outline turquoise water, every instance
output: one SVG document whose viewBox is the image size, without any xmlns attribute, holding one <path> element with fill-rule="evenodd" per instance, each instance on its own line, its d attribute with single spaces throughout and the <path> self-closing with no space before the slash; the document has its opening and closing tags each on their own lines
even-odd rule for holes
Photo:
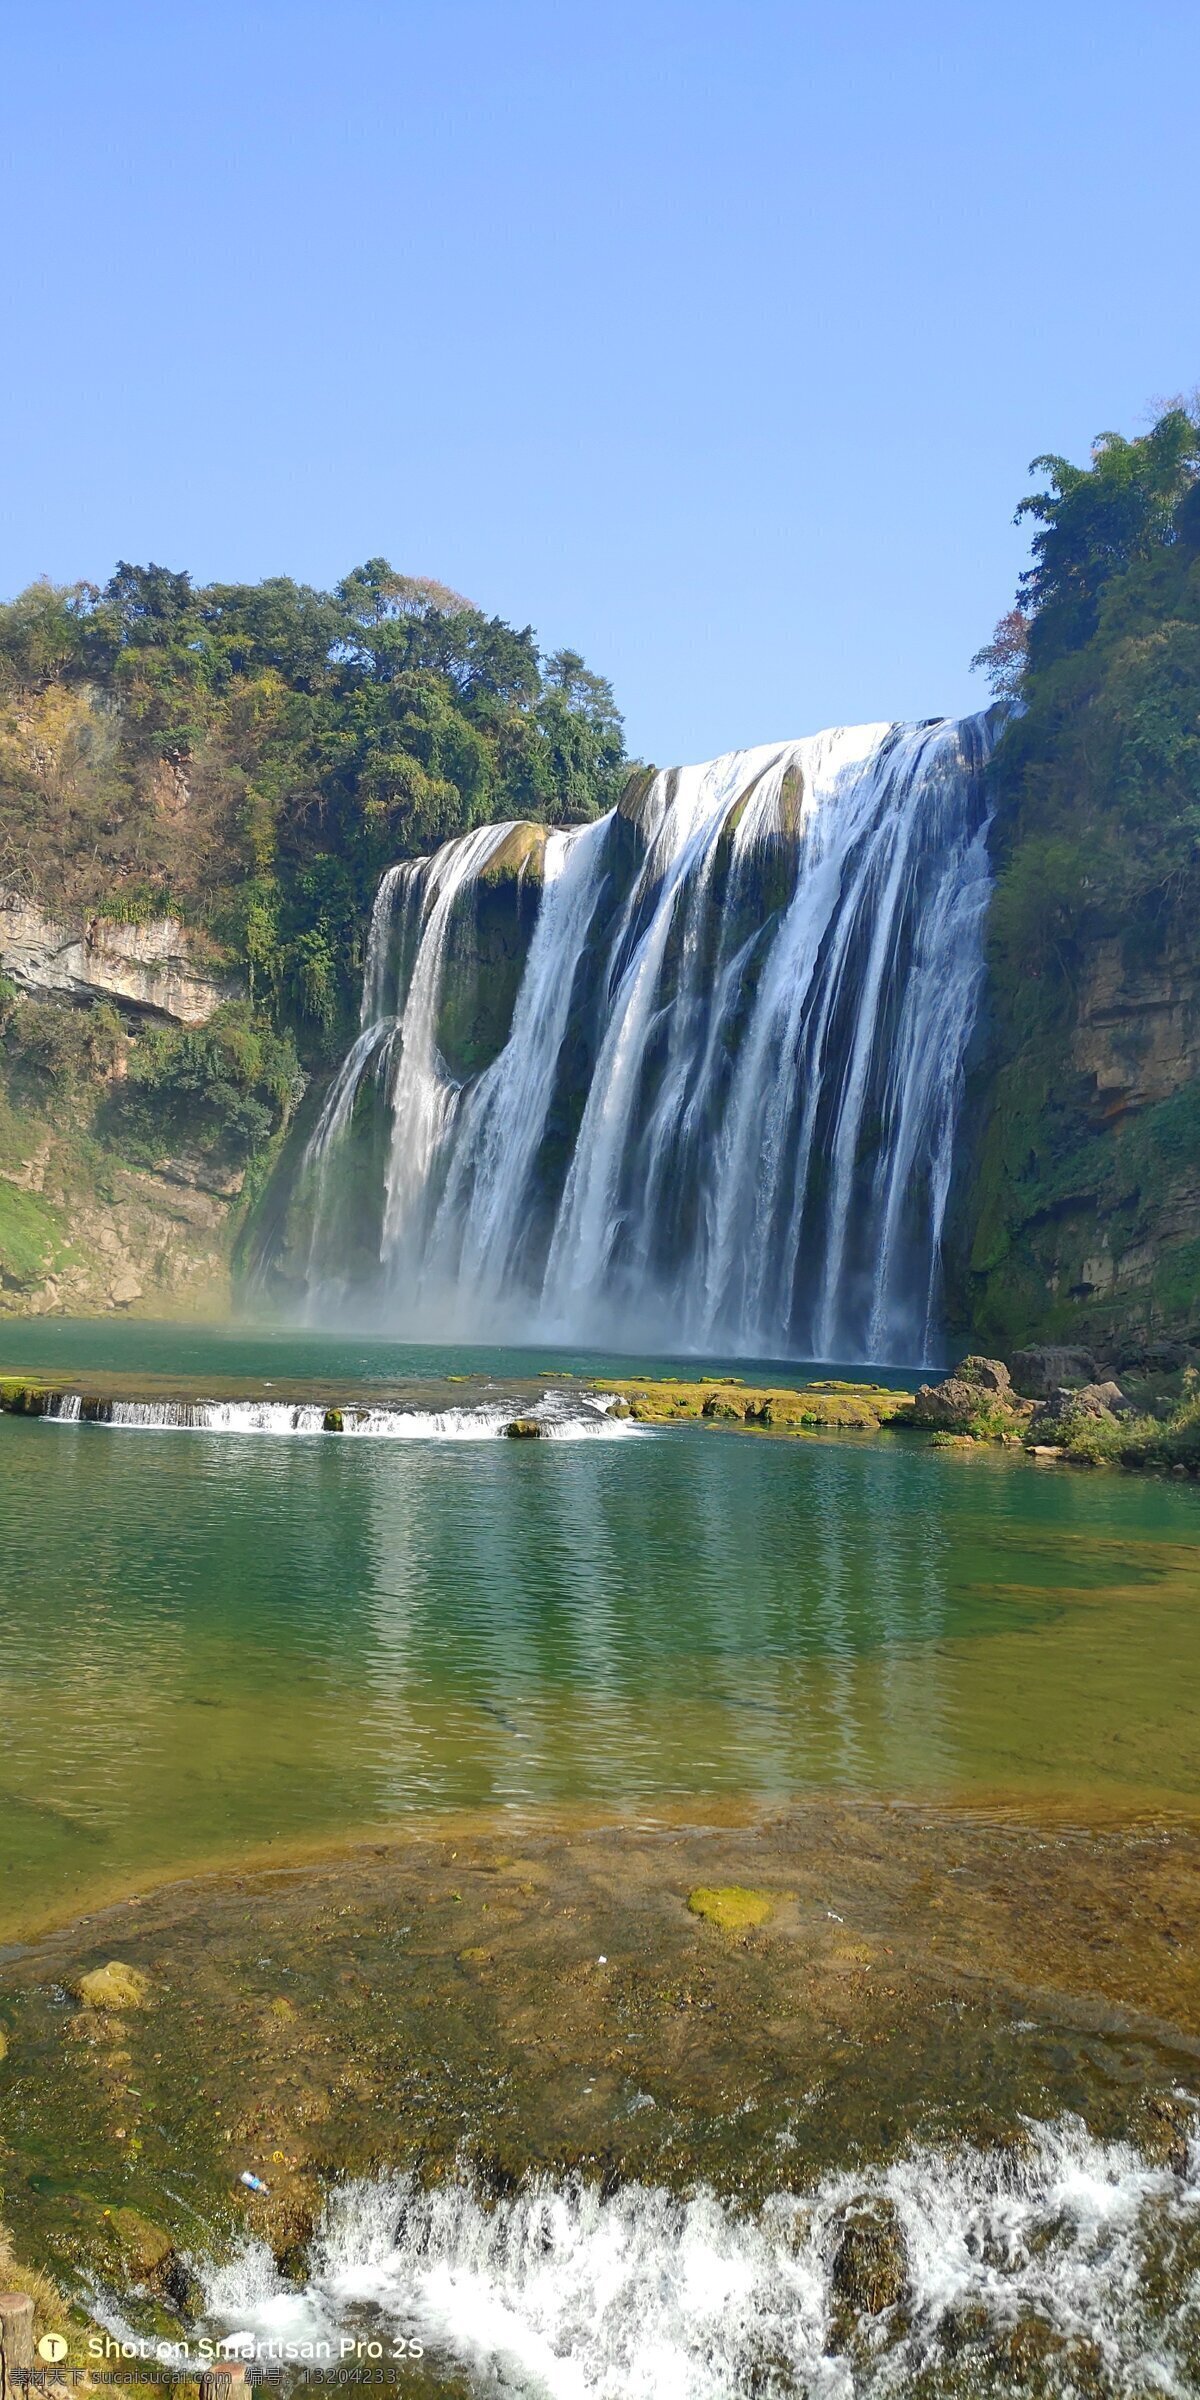
<svg viewBox="0 0 1200 2400">
<path fill-rule="evenodd" d="M 787 1386 L 838 1375 L 861 1381 L 867 1372 L 860 1367 L 723 1357 L 698 1359 L 692 1354 L 631 1357 L 619 1352 L 455 1346 L 403 1342 L 269 1325 L 221 1326 L 49 1318 L 9 1322 L 0 1338 L 0 1373 L 50 1376 L 140 1372 L 200 1379 L 237 1377 L 248 1381 L 359 1381 L 367 1386 L 450 1377 L 491 1376 L 522 1380 L 540 1371 L 584 1377 L 732 1374 L 749 1383 L 760 1379 Z M 913 1389 L 923 1376 L 907 1370 L 871 1369 L 892 1384 Z"/>
<path fill-rule="evenodd" d="M 1151 1482 L 1039 1469 L 1006 1453 L 942 1453 L 909 1436 L 777 1439 L 688 1427 L 573 1443 L 306 1441 L 64 1425 L 0 1418 L 0 1706 L 9 1735 L 0 1765 L 4 1836 L 2 1917 L 10 1926 L 180 1866 L 346 1836 L 444 1811 L 654 1813 L 766 1805 L 814 1785 L 991 1807 L 1052 1805 L 1076 1816 L 1196 1807 L 1200 1775 L 1189 1705 L 1200 1668 L 1200 1492 Z M 173 1329 L 35 1327 L 11 1342 L 16 1363 L 125 1365 L 131 1348 L 183 1368 L 203 1352 L 255 1373 L 280 1336 L 177 1335 Z M 287 1336 L 290 1371 L 297 1356 L 329 1352 Z"/>
</svg>

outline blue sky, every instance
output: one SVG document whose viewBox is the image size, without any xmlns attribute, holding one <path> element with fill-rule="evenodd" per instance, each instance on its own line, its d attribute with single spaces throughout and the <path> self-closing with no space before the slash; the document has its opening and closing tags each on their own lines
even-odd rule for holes
<svg viewBox="0 0 1200 2400">
<path fill-rule="evenodd" d="M 1194 186 L 1200 16 L 1194 5 L 970 4 L 668 0 L 439 0 L 259 6 L 200 0 L 0 8 L 6 374 L 0 394 L 0 591 L 39 575 L 104 579 L 119 554 L 233 579 L 279 572 L 326 584 L 369 554 L 442 579 L 612 676 L 633 752 L 663 763 L 857 718 L 934 714 L 983 702 L 967 661 L 1009 599 L 1025 545 L 1010 519 L 1035 451 L 1083 453 L 1098 429 L 1138 430 L 1152 401 L 1200 381 Z"/>
</svg>

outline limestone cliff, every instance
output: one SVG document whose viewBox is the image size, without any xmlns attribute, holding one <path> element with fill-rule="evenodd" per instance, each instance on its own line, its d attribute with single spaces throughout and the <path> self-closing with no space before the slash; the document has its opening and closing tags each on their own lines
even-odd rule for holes
<svg viewBox="0 0 1200 2400">
<path fill-rule="evenodd" d="M 14 1164 L 8 1142 L 0 1175 L 0 1315 L 92 1315 L 116 1312 L 157 1317 L 224 1314 L 230 1303 L 229 1253 L 232 1210 L 238 1192 L 205 1187 L 201 1163 L 182 1159 L 157 1172 L 93 1153 L 90 1158 L 69 1138 L 46 1126 L 37 1129 L 24 1157 Z M 12 1118 L 3 1128 L 11 1141 Z"/>
<path fill-rule="evenodd" d="M 1102 930 L 1077 945 L 1074 976 L 1039 1041 L 1023 1044 L 1011 1060 L 986 1065 L 977 1077 L 974 1096 L 980 1127 L 973 1158 L 964 1159 L 964 1214 L 974 1216 L 969 1250 L 958 1260 L 957 1320 L 980 1338 L 1001 1343 L 1027 1338 L 1083 1339 L 1117 1355 L 1159 1338 L 1188 1339 L 1200 1331 L 1200 954 L 1192 928 L 1178 916 L 1166 926 L 1134 923 L 1123 936 Z"/>
<path fill-rule="evenodd" d="M 94 915 L 75 923 L 58 923 L 35 904 L 10 893 L 0 898 L 0 971 L 21 989 L 37 996 L 60 995 L 77 1001 L 110 1000 L 190 1026 L 204 1025 L 224 1002 L 238 996 L 238 981 L 203 964 L 196 936 L 170 915 L 134 924 Z"/>
</svg>

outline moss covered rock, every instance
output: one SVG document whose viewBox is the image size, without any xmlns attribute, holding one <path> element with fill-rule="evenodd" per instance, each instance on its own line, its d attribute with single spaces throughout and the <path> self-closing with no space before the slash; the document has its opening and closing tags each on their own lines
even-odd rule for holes
<svg viewBox="0 0 1200 2400">
<path fill-rule="evenodd" d="M 688 1896 L 687 1905 L 690 1912 L 725 1932 L 733 1933 L 747 1931 L 766 1923 L 775 1912 L 776 1901 L 770 1893 L 748 1887 L 730 1886 L 726 1887 L 696 1887 Z"/>
<path fill-rule="evenodd" d="M 89 1971 L 81 1976 L 75 1988 L 78 1998 L 86 2008 L 116 2012 L 144 2007 L 150 1992 L 149 1980 L 142 1971 L 124 1962 L 112 1960 L 105 1965 Z"/>
</svg>

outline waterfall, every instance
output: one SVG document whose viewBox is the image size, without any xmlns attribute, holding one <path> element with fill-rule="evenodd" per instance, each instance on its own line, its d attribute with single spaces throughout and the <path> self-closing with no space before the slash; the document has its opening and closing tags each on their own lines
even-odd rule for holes
<svg viewBox="0 0 1200 2400">
<path fill-rule="evenodd" d="M 984 767 L 996 723 L 993 712 L 968 720 L 841 729 L 632 780 L 617 810 L 592 825 L 547 835 L 509 824 L 479 828 L 383 878 L 372 922 L 359 1035 L 333 1082 L 307 1155 L 309 1303 L 317 1316 L 353 1296 L 345 1265 L 343 1165 L 363 1109 L 382 1111 L 384 1129 L 373 1187 L 370 1308 L 393 1330 L 440 1337 L 555 1340 L 858 1361 L 922 1362 L 937 1355 L 941 1248 L 968 1042 L 978 1001 L 989 877 Z M 497 963 L 519 953 L 511 1008 L 497 1016 Z M 517 921 L 532 892 L 536 913 L 526 935 Z M 471 926 L 488 908 L 491 949 Z"/>
</svg>

